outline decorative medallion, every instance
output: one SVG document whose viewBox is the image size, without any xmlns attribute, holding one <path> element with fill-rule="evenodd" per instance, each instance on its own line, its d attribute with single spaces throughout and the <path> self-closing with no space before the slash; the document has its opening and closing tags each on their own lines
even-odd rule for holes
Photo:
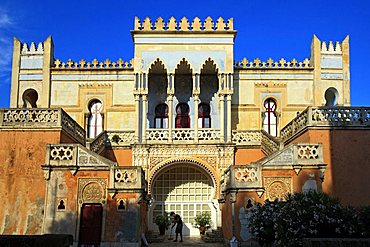
<svg viewBox="0 0 370 247">
<path fill-rule="evenodd" d="M 266 198 L 267 199 L 271 201 L 272 201 L 276 199 L 281 200 L 285 200 L 286 196 L 291 193 L 292 193 L 292 178 L 290 177 L 265 177 L 264 182 L 265 180 Z"/>
</svg>

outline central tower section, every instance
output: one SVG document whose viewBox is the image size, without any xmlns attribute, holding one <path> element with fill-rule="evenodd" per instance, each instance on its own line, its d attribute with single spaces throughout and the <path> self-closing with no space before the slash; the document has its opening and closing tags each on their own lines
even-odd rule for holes
<svg viewBox="0 0 370 247">
<path fill-rule="evenodd" d="M 221 17 L 215 22 L 209 17 L 203 22 L 197 17 L 190 21 L 184 17 L 178 22 L 172 16 L 166 23 L 160 16 L 154 23 L 148 18 L 141 22 L 138 18 L 135 18 L 134 30 L 131 31 L 135 46 L 134 59 L 135 87 L 134 92 L 137 112 L 136 135 L 137 143 L 149 143 L 157 141 L 168 141 L 168 143 L 195 143 L 212 141 L 220 143 L 231 142 L 231 97 L 233 93 L 233 49 L 236 32 L 233 28 L 233 22 L 232 18 L 226 21 Z"/>
</svg>

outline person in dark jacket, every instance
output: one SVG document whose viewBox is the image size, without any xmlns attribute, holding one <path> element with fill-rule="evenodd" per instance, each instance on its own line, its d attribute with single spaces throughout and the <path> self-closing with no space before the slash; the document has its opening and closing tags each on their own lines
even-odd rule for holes
<svg viewBox="0 0 370 247">
<path fill-rule="evenodd" d="M 176 231 L 175 229 L 176 236 L 174 242 L 177 242 L 178 236 L 179 233 L 180 235 L 180 242 L 183 242 L 182 230 L 183 226 L 183 222 L 181 218 L 178 214 L 175 214 L 174 218 L 174 222 L 178 225 L 176 225 Z"/>
</svg>

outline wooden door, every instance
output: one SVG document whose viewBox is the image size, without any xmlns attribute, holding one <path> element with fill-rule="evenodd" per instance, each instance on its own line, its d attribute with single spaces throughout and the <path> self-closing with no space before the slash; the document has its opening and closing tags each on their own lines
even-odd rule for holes
<svg viewBox="0 0 370 247">
<path fill-rule="evenodd" d="M 79 238 L 79 247 L 100 247 L 101 238 L 102 218 L 102 204 L 83 204 L 81 211 L 80 233 Z"/>
</svg>

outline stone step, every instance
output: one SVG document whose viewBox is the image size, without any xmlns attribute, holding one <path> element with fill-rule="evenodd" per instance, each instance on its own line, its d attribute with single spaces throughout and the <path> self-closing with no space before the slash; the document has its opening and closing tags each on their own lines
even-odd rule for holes
<svg viewBox="0 0 370 247">
<path fill-rule="evenodd" d="M 223 233 L 221 228 L 217 228 L 219 229 L 214 229 L 211 231 L 207 231 L 205 236 L 202 236 L 202 240 L 205 242 L 210 243 L 222 243 L 224 242 Z"/>
<path fill-rule="evenodd" d="M 165 240 L 166 236 L 167 235 L 159 235 L 159 232 L 148 232 L 146 235 L 147 241 L 150 243 L 161 243 Z"/>
</svg>

